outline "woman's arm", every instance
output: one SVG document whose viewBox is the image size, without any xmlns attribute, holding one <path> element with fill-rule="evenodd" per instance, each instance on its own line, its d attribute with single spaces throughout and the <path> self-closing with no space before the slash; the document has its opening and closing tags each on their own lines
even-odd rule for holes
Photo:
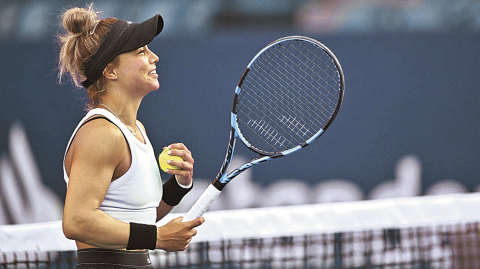
<svg viewBox="0 0 480 269">
<path fill-rule="evenodd" d="M 129 224 L 114 219 L 99 209 L 114 175 L 115 171 L 125 166 L 129 167 L 130 161 L 128 146 L 120 130 L 114 125 L 105 120 L 95 120 L 85 124 L 77 133 L 71 145 L 66 161 L 66 169 L 69 176 L 69 182 L 65 202 L 63 220 L 63 230 L 67 238 L 73 239 L 83 243 L 98 247 L 113 248 L 125 248 L 128 242 L 129 234 Z"/>
<path fill-rule="evenodd" d="M 125 249 L 128 243 L 130 234 L 130 224 L 118 220 L 110 216 L 99 209 L 113 178 L 117 178 L 127 171 L 130 166 L 131 160 L 130 151 L 121 131 L 114 125 L 104 120 L 96 120 L 87 123 L 78 131 L 67 155 L 65 167 L 69 176 L 69 181 L 65 203 L 63 221 L 63 230 L 66 237 L 91 246 L 116 249 Z M 190 222 L 183 222 L 176 220 L 170 222 L 164 226 L 157 229 L 157 239 L 156 247 L 170 251 L 183 250 L 187 248 L 192 236 L 196 235 L 195 227 L 203 223 L 203 219 L 197 219 Z"/>
</svg>

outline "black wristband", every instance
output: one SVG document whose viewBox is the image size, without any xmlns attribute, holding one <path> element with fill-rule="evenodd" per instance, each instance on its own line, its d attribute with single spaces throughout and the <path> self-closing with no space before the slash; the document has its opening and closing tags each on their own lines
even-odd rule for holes
<svg viewBox="0 0 480 269">
<path fill-rule="evenodd" d="M 139 224 L 139 223 L 130 222 L 130 233 L 128 243 L 126 249 L 129 250 L 144 249 L 148 249 L 152 250 L 156 248 L 157 233 L 157 229 L 156 225 Z"/>
<path fill-rule="evenodd" d="M 167 205 L 174 206 L 178 205 L 184 196 L 193 188 L 193 183 L 191 187 L 187 189 L 180 186 L 175 177 L 175 175 L 172 175 L 163 185 L 163 194 L 162 199 Z"/>
</svg>

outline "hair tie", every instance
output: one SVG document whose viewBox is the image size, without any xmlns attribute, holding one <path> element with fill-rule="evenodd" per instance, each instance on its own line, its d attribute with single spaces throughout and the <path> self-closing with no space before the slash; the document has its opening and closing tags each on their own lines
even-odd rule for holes
<svg viewBox="0 0 480 269">
<path fill-rule="evenodd" d="M 99 20 L 95 25 L 92 31 L 90 31 L 90 35 L 93 35 L 96 29 L 96 28 L 100 22 Z"/>
</svg>

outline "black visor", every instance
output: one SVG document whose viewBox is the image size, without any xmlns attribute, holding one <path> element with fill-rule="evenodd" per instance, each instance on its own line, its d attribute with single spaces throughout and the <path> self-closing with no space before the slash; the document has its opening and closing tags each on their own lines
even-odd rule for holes
<svg viewBox="0 0 480 269">
<path fill-rule="evenodd" d="M 118 55 L 144 46 L 151 42 L 155 36 L 156 36 L 162 31 L 164 24 L 162 17 L 157 15 L 141 23 L 134 23 L 124 20 L 120 20 L 116 23 L 108 34 L 98 50 L 87 65 L 85 73 L 87 79 L 81 84 L 86 88 L 93 84 L 100 76 L 106 65 L 110 62 Z"/>
</svg>

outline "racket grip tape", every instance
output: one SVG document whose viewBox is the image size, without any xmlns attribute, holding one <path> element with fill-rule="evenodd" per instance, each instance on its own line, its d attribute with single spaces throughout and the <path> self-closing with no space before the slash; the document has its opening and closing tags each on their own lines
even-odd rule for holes
<svg viewBox="0 0 480 269">
<path fill-rule="evenodd" d="M 205 213 L 213 202 L 219 195 L 221 191 L 211 184 L 210 184 L 204 192 L 187 213 L 183 219 L 183 222 L 189 221 L 201 216 Z"/>
</svg>

